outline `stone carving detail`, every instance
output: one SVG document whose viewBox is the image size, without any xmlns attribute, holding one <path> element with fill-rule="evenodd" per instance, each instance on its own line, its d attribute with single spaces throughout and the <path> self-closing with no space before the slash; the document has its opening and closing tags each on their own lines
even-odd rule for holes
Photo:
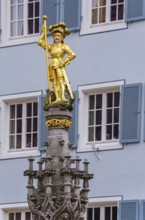
<svg viewBox="0 0 145 220">
<path fill-rule="evenodd" d="M 57 119 L 50 119 L 46 121 L 46 127 L 58 127 L 63 126 L 61 127 L 69 128 L 71 125 L 71 121 L 67 119 L 59 119 L 55 118 Z"/>
<path fill-rule="evenodd" d="M 29 170 L 24 171 L 24 175 L 28 176 L 27 195 L 29 207 L 32 213 L 33 220 L 82 220 L 88 201 L 89 181 L 94 176 L 91 174 L 89 174 L 88 169 L 89 162 L 85 159 L 83 163 L 84 168 L 80 170 L 80 165 L 81 159 L 78 157 L 70 157 L 70 145 L 68 139 L 68 124 L 71 123 L 71 113 L 68 111 L 62 111 L 58 109 L 50 109 L 46 115 L 46 121 L 50 122 L 48 142 L 46 144 L 47 147 L 46 152 L 46 156 L 39 159 L 37 163 L 38 163 L 38 168 L 33 170 L 34 158 L 30 157 L 29 160 Z"/>
<path fill-rule="evenodd" d="M 30 209 L 33 214 L 33 219 L 38 220 L 61 220 L 65 219 L 70 220 L 79 220 L 84 213 L 88 202 L 88 193 L 89 191 L 88 180 L 94 176 L 92 174 L 88 174 L 88 163 L 85 159 L 84 164 L 84 169 L 83 171 L 79 169 L 80 158 L 73 159 L 69 156 L 65 156 L 63 159 L 61 158 L 59 166 L 63 168 L 60 169 L 60 186 L 55 185 L 55 180 L 57 175 L 58 169 L 52 170 L 54 169 L 49 169 L 50 165 L 50 160 L 53 164 L 53 158 L 52 157 L 40 159 L 38 162 L 39 166 L 38 171 L 33 170 L 33 158 L 29 159 L 29 169 L 24 172 L 24 176 L 28 176 L 28 202 Z M 71 164 L 75 164 L 73 163 L 77 164 L 75 168 L 71 168 Z M 37 188 L 34 187 L 34 183 L 35 179 L 37 183 Z M 80 183 L 81 179 L 83 187 L 80 191 L 81 186 Z M 43 170 L 42 166 L 45 162 L 45 167 Z M 59 193 L 57 188 L 62 189 Z"/>
</svg>

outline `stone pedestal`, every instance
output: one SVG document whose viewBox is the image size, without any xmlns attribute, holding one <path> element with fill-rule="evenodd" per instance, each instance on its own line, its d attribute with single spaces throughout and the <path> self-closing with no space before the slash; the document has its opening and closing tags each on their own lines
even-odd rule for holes
<svg viewBox="0 0 145 220">
<path fill-rule="evenodd" d="M 67 111 L 62 111 L 56 108 L 51 108 L 46 114 L 46 126 L 48 127 L 49 131 L 48 142 L 48 146 L 46 156 L 50 155 L 53 157 L 63 157 L 67 155 L 70 155 L 70 151 L 68 135 L 68 131 L 71 125 L 71 122 L 72 114 L 70 111 L 66 110 Z"/>
<path fill-rule="evenodd" d="M 79 157 L 71 158 L 71 151 L 68 136 L 68 132 L 71 125 L 71 121 L 72 113 L 68 110 L 62 111 L 57 108 L 50 108 L 46 113 L 46 125 L 48 128 L 48 142 L 47 146 L 46 157 L 42 158 L 38 161 L 38 170 L 33 170 L 33 163 L 34 159 L 32 158 L 29 159 L 29 170 L 24 171 L 24 175 L 28 177 L 28 201 L 29 207 L 33 215 L 33 219 L 38 220 L 81 220 L 86 208 L 88 201 L 88 196 L 89 188 L 88 181 L 94 176 L 88 173 L 88 164 L 89 164 L 87 160 L 84 161 L 84 170 L 80 170 L 80 163 L 81 159 Z"/>
</svg>

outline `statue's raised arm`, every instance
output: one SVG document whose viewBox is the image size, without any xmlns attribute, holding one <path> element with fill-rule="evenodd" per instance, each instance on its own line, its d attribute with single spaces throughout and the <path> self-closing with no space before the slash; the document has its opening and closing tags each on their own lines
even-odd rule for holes
<svg viewBox="0 0 145 220">
<path fill-rule="evenodd" d="M 75 54 L 70 48 L 67 44 L 64 43 L 64 38 L 71 33 L 70 32 L 70 31 L 62 21 L 57 24 L 49 26 L 49 30 L 52 34 L 53 38 L 53 43 L 49 44 L 47 40 L 47 28 L 46 21 L 47 17 L 45 16 L 42 18 L 44 19 L 44 23 L 42 26 L 42 33 L 38 40 L 38 45 L 45 49 L 46 51 L 46 60 L 48 81 L 47 100 L 47 105 L 49 109 L 49 106 L 66 105 L 73 102 L 74 98 L 66 73 L 66 68 L 65 68 L 70 62 L 72 60 L 75 58 Z M 67 92 L 70 98 L 69 100 L 65 97 Z M 48 65 L 48 58 L 52 59 L 51 60 Z"/>
</svg>

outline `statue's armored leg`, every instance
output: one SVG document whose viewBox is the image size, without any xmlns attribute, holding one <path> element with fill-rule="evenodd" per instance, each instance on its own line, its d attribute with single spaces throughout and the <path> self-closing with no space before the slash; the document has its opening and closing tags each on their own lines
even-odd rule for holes
<svg viewBox="0 0 145 220">
<path fill-rule="evenodd" d="M 53 78 L 52 83 L 55 96 L 55 98 L 56 98 L 54 102 L 56 102 L 60 101 L 60 93 L 58 84 L 58 80 L 56 76 L 56 72 L 54 70 L 53 74 Z"/>
<path fill-rule="evenodd" d="M 61 99 L 63 102 L 67 102 L 68 101 L 65 97 L 65 90 L 64 79 L 62 70 L 59 68 L 56 69 L 58 82 L 59 83 L 59 87 L 61 91 Z"/>
<path fill-rule="evenodd" d="M 68 101 L 65 96 L 65 90 L 64 79 L 62 78 L 61 77 L 59 81 L 60 83 L 61 91 L 62 95 L 61 93 L 62 100 L 63 102 L 67 102 Z"/>
</svg>

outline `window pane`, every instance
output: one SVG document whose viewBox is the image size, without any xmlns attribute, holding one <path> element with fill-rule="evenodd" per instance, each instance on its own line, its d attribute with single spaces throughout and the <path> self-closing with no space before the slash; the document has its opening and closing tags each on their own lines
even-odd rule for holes
<svg viewBox="0 0 145 220">
<path fill-rule="evenodd" d="M 21 213 L 16 213 L 16 220 L 21 220 Z"/>
<path fill-rule="evenodd" d="M 33 34 L 33 20 L 28 20 L 28 34 Z"/>
<path fill-rule="evenodd" d="M 14 23 L 11 23 L 11 29 L 10 34 L 11 32 L 11 37 L 12 37 L 16 36 L 16 22 L 12 22 Z"/>
<path fill-rule="evenodd" d="M 115 5 L 113 6 L 111 6 L 111 21 L 116 21 L 117 19 L 117 6 Z"/>
<path fill-rule="evenodd" d="M 94 127 L 89 127 L 88 137 L 88 141 L 94 141 Z"/>
<path fill-rule="evenodd" d="M 26 212 L 25 215 L 25 220 L 31 220 L 31 213 L 30 212 Z M 115 220 L 115 219 L 114 218 L 114 220 Z"/>
<path fill-rule="evenodd" d="M 102 7 L 101 9 L 100 7 L 99 14 L 99 23 L 104 23 L 106 18 L 106 7 Z"/>
<path fill-rule="evenodd" d="M 17 133 L 22 133 L 22 120 L 17 120 Z"/>
<path fill-rule="evenodd" d="M 107 129 L 106 138 L 106 140 L 108 140 L 112 139 L 112 126 L 110 125 L 108 125 L 106 129 Z"/>
<path fill-rule="evenodd" d="M 10 119 L 16 118 L 15 117 L 15 105 L 11 105 L 10 108 Z"/>
<path fill-rule="evenodd" d="M 26 147 L 29 148 L 32 146 L 31 134 L 27 134 L 26 137 Z"/>
<path fill-rule="evenodd" d="M 118 8 L 118 20 L 122 20 L 123 18 L 123 10 L 124 6 L 123 5 L 119 5 Z"/>
<path fill-rule="evenodd" d="M 18 31 L 17 35 L 19 36 L 23 35 L 23 21 L 19 21 L 18 24 Z"/>
<path fill-rule="evenodd" d="M 112 109 L 108 109 L 107 112 L 107 124 L 110 123 L 112 123 Z"/>
<path fill-rule="evenodd" d="M 92 7 L 98 7 L 99 2 L 98 1 L 100 0 L 92 0 Z"/>
<path fill-rule="evenodd" d="M 94 109 L 95 97 L 96 96 L 93 95 L 89 96 L 89 109 Z"/>
<path fill-rule="evenodd" d="M 21 148 L 21 144 L 22 136 L 21 135 L 17 135 L 16 138 L 16 149 L 20 149 Z"/>
<path fill-rule="evenodd" d="M 10 134 L 14 134 L 15 132 L 15 120 L 11 120 L 10 123 Z"/>
<path fill-rule="evenodd" d="M 102 108 L 102 94 L 98 95 L 96 95 L 96 109 Z"/>
<path fill-rule="evenodd" d="M 37 116 L 38 114 L 38 103 L 36 102 L 34 103 L 33 104 L 33 116 Z"/>
<path fill-rule="evenodd" d="M 31 132 L 32 131 L 32 127 L 31 124 L 32 126 L 31 118 L 29 119 L 27 119 L 27 126 L 26 130 L 27 132 Z"/>
<path fill-rule="evenodd" d="M 9 139 L 9 143 L 10 149 L 14 149 L 15 147 L 15 136 L 10 136 Z"/>
<path fill-rule="evenodd" d="M 119 121 L 119 108 L 115 109 L 114 110 L 114 123 L 118 123 Z"/>
<path fill-rule="evenodd" d="M 23 19 L 24 15 L 23 14 L 23 5 L 19 5 L 18 8 L 18 20 Z"/>
<path fill-rule="evenodd" d="M 119 3 L 123 3 L 125 1 L 123 0 L 119 0 Z"/>
<path fill-rule="evenodd" d="M 33 147 L 37 147 L 37 133 L 34 133 L 33 136 Z"/>
<path fill-rule="evenodd" d="M 102 111 L 96 111 L 96 125 L 100 125 L 102 122 Z"/>
<path fill-rule="evenodd" d="M 92 24 L 97 24 L 98 22 L 98 9 L 93 9 L 92 12 Z"/>
<path fill-rule="evenodd" d="M 11 21 L 15 21 L 16 19 L 16 6 L 11 6 Z"/>
<path fill-rule="evenodd" d="M 90 111 L 92 112 L 89 112 L 89 125 L 94 125 L 94 111 Z"/>
<path fill-rule="evenodd" d="M 113 105 L 113 94 L 112 93 L 108 93 L 107 96 L 107 107 L 112 107 Z"/>
<path fill-rule="evenodd" d="M 106 4 L 106 0 L 100 0 L 100 6 L 105 6 Z"/>
<path fill-rule="evenodd" d="M 95 130 L 95 139 L 96 141 L 100 141 L 101 139 L 101 127 L 96 127 Z"/>
<path fill-rule="evenodd" d="M 113 4 L 117 3 L 117 0 L 111 0 L 111 4 Z"/>
<path fill-rule="evenodd" d="M 36 2 L 35 5 L 35 17 L 39 17 L 39 2 Z"/>
<path fill-rule="evenodd" d="M 105 220 L 111 220 L 110 217 L 111 212 L 111 208 L 109 207 L 105 207 Z"/>
<path fill-rule="evenodd" d="M 32 115 L 32 103 L 27 103 L 27 117 L 31 117 Z"/>
<path fill-rule="evenodd" d="M 93 220 L 93 209 L 92 208 L 88 208 L 87 211 L 87 220 Z"/>
<path fill-rule="evenodd" d="M 22 118 L 22 104 L 18 104 L 17 107 L 17 118 Z"/>
<path fill-rule="evenodd" d="M 114 125 L 114 129 L 113 136 L 116 140 L 117 139 L 119 138 L 119 125 Z"/>
<path fill-rule="evenodd" d="M 9 220 L 14 220 L 14 213 L 9 213 Z"/>
<path fill-rule="evenodd" d="M 35 19 L 35 33 L 39 33 L 39 19 Z"/>
<path fill-rule="evenodd" d="M 112 207 L 112 220 L 117 220 L 117 207 Z"/>
<path fill-rule="evenodd" d="M 33 3 L 29 3 L 31 4 L 28 4 L 28 18 L 33 18 L 34 17 L 33 8 Z"/>
<path fill-rule="evenodd" d="M 23 0 L 18 0 L 18 3 L 23 3 L 25 1 Z"/>
<path fill-rule="evenodd" d="M 37 118 L 34 118 L 33 121 L 33 130 L 34 132 L 37 131 Z"/>
<path fill-rule="evenodd" d="M 115 108 L 117 106 L 119 106 L 119 100 L 120 96 L 119 92 L 116 92 L 114 95 L 114 104 Z"/>
<path fill-rule="evenodd" d="M 16 4 L 16 0 L 11 0 L 11 5 L 14 4 Z"/>
<path fill-rule="evenodd" d="M 94 220 L 100 220 L 100 208 L 94 208 Z"/>
</svg>

